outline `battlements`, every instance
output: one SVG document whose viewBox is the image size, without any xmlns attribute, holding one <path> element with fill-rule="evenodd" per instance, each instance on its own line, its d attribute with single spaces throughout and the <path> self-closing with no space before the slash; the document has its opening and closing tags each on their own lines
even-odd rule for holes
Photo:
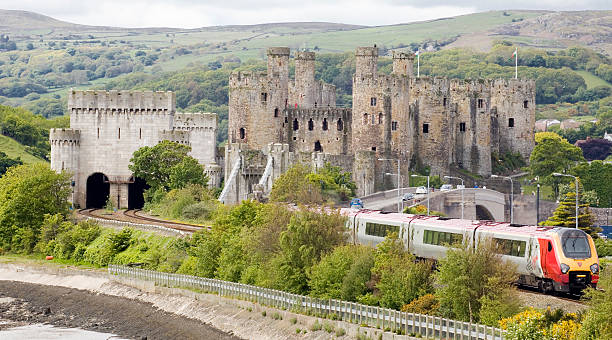
<svg viewBox="0 0 612 340">
<path fill-rule="evenodd" d="M 500 79 L 491 80 L 493 90 L 502 91 L 512 90 L 515 91 L 534 92 L 535 90 L 535 80 L 527 79 L 506 79 L 498 78 Z"/>
<path fill-rule="evenodd" d="M 230 76 L 229 84 L 230 88 L 247 87 L 256 87 L 263 83 L 263 84 L 267 84 L 269 80 L 266 72 L 233 72 Z"/>
<path fill-rule="evenodd" d="M 174 126 L 178 128 L 211 128 L 216 129 L 217 125 L 217 120 L 218 118 L 216 113 L 176 113 L 174 119 Z"/>
<path fill-rule="evenodd" d="M 80 141 L 80 130 L 63 128 L 61 129 L 50 129 L 49 139 L 51 144 L 68 142 L 66 143 L 74 143 L 78 144 Z"/>
<path fill-rule="evenodd" d="M 68 106 L 69 110 L 76 109 L 100 109 L 105 110 L 112 109 L 137 111 L 148 110 L 162 111 L 172 113 L 175 111 L 175 94 L 170 91 L 165 92 L 161 91 L 154 92 L 150 91 L 97 91 L 91 90 L 83 91 L 71 90 L 68 95 Z"/>
<path fill-rule="evenodd" d="M 159 132 L 159 140 L 160 142 L 166 140 L 179 143 L 180 144 L 189 145 L 189 135 L 190 135 L 188 131 L 174 130 L 163 130 Z"/>
<path fill-rule="evenodd" d="M 378 48 L 376 47 L 357 47 L 356 49 L 355 56 L 358 57 L 378 57 Z"/>
<path fill-rule="evenodd" d="M 353 109 L 349 108 L 321 107 L 323 108 L 308 108 L 304 109 L 300 108 L 291 108 L 285 109 L 285 113 L 289 116 L 295 118 L 316 118 L 320 117 L 341 118 L 350 116 Z"/>
<path fill-rule="evenodd" d="M 295 59 L 298 60 L 315 60 L 315 54 L 314 52 L 302 51 L 297 51 L 295 54 Z"/>
<path fill-rule="evenodd" d="M 269 47 L 267 50 L 267 55 L 270 56 L 287 56 L 287 58 L 290 54 L 290 48 L 288 47 Z"/>
<path fill-rule="evenodd" d="M 398 60 L 405 59 L 414 60 L 414 54 L 410 53 L 403 52 L 393 51 L 392 55 L 392 59 L 400 59 Z"/>
</svg>

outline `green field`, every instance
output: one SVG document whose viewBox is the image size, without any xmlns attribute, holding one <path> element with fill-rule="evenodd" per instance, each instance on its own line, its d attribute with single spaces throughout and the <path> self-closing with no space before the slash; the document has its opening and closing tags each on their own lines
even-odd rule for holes
<svg viewBox="0 0 612 340">
<path fill-rule="evenodd" d="M 612 86 L 612 84 L 591 73 L 587 71 L 583 71 L 577 70 L 573 72 L 575 72 L 582 76 L 587 84 L 587 88 L 590 89 L 594 87 L 601 86 Z"/>
<path fill-rule="evenodd" d="M 11 138 L 1 135 L 0 136 L 0 151 L 4 152 L 11 158 L 15 158 L 20 157 L 23 162 L 27 164 L 38 163 L 45 163 L 46 161 L 42 159 L 36 157 L 26 152 L 24 146 Z"/>
</svg>

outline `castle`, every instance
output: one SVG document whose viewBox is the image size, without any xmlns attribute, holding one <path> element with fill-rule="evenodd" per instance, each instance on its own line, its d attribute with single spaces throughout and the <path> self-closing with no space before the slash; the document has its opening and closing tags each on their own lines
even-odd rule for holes
<svg viewBox="0 0 612 340">
<path fill-rule="evenodd" d="M 534 146 L 535 110 L 535 82 L 531 80 L 465 80 L 441 78 L 413 77 L 413 54 L 398 52 L 393 53 L 393 72 L 389 75 L 378 73 L 378 49 L 374 47 L 358 47 L 355 54 L 356 68 L 353 78 L 352 108 L 337 108 L 335 87 L 315 79 L 315 53 L 299 51 L 295 53 L 295 77 L 291 81 L 289 72 L 290 50 L 285 47 L 272 47 L 267 52 L 267 72 L 234 72 L 230 77 L 228 140 L 224 155 L 218 155 L 216 145 L 217 115 L 209 113 L 176 113 L 173 92 L 75 91 L 69 92 L 70 129 L 51 129 L 51 168 L 57 171 L 67 170 L 73 173 L 74 204 L 79 207 L 102 207 L 109 198 L 115 207 L 126 208 L 141 207 L 145 182 L 134 177 L 128 167 L 132 153 L 142 146 L 152 146 L 165 139 L 192 146 L 191 155 L 204 165 L 211 186 L 220 186 L 222 176 L 225 182 L 219 200 L 231 204 L 250 197 L 263 198 L 270 192 L 274 180 L 297 162 L 309 163 L 315 169 L 330 163 L 352 173 L 360 196 L 395 187 L 398 179 L 392 176 L 400 161 L 400 182 L 407 184 L 411 169 L 429 168 L 432 175 L 445 175 L 458 168 L 485 176 L 491 175 L 491 157 L 493 153 L 518 152 L 527 160 Z"/>
<path fill-rule="evenodd" d="M 410 168 L 429 167 L 431 174 L 447 175 L 454 166 L 485 176 L 491 175 L 491 153 L 518 152 L 527 160 L 534 146 L 535 102 L 535 82 L 531 80 L 506 79 L 486 80 L 465 80 L 441 78 L 413 77 L 414 55 L 393 52 L 393 72 L 389 75 L 378 73 L 378 49 L 374 47 L 358 47 L 355 54 L 356 68 L 353 78 L 352 109 L 335 107 L 335 87 L 315 79 L 315 53 L 299 51 L 295 53 L 295 80 L 289 78 L 290 48 L 274 47 L 267 50 L 267 73 L 237 72 L 230 76 L 228 144 L 225 151 L 225 187 L 219 199 L 226 203 L 235 203 L 254 193 L 259 196 L 270 192 L 273 181 L 295 162 L 309 162 L 316 168 L 328 162 L 351 172 L 358 188 L 358 195 L 365 195 L 392 187 L 398 180 L 384 174 L 395 173 L 396 161 L 400 160 L 402 182 L 407 183 Z"/>
<path fill-rule="evenodd" d="M 109 198 L 115 208 L 140 208 L 144 202 L 143 194 L 146 184 L 140 179 L 134 177 L 128 167 L 134 151 L 144 146 L 152 146 L 163 140 L 175 141 L 192 147 L 191 155 L 204 165 L 211 186 L 219 186 L 222 170 L 217 163 L 216 153 L 217 115 L 213 113 L 175 113 L 175 94 L 171 92 L 85 91 L 70 91 L 68 98 L 68 108 L 70 115 L 70 129 L 52 129 L 50 133 L 51 155 L 51 168 L 56 171 L 70 171 L 73 175 L 73 201 L 76 207 L 102 208 Z"/>
</svg>

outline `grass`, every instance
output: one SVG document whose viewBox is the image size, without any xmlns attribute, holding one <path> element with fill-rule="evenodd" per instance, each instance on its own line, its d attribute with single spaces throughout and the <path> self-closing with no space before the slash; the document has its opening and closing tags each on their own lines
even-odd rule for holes
<svg viewBox="0 0 612 340">
<path fill-rule="evenodd" d="M 584 71 L 574 71 L 583 77 L 586 83 L 588 89 L 599 86 L 611 86 L 612 88 L 612 84 L 601 78 L 587 71 L 582 70 Z"/>
<path fill-rule="evenodd" d="M 4 152 L 11 158 L 15 158 L 19 157 L 25 164 L 44 163 L 48 163 L 44 160 L 30 154 L 25 151 L 25 146 L 11 138 L 6 136 L 0 135 L 0 151 Z"/>
</svg>

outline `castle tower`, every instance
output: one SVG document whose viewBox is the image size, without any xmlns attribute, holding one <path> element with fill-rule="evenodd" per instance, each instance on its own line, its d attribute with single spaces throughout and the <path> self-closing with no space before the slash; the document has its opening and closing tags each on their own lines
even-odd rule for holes
<svg viewBox="0 0 612 340">
<path fill-rule="evenodd" d="M 270 47 L 267 51 L 267 74 L 269 78 L 278 78 L 281 83 L 287 83 L 289 78 L 289 61 L 290 49 L 287 47 Z"/>
<path fill-rule="evenodd" d="M 296 104 L 301 108 L 309 108 L 318 106 L 322 103 L 317 103 L 316 93 L 315 80 L 315 53 L 311 52 L 297 51 L 295 58 L 295 82 L 294 95 Z"/>
<path fill-rule="evenodd" d="M 73 178 L 77 178 L 76 173 L 79 169 L 78 161 L 78 157 L 80 149 L 80 131 L 72 129 L 50 129 L 49 140 L 51 148 L 51 169 L 57 172 L 65 171 L 73 173 Z"/>
<path fill-rule="evenodd" d="M 393 51 L 393 75 L 401 75 L 411 77 L 413 77 L 413 67 L 414 57 L 411 53 L 399 52 Z"/>
<path fill-rule="evenodd" d="M 356 59 L 356 71 L 355 76 L 360 77 L 370 75 L 377 75 L 378 47 L 357 47 L 355 55 Z"/>
</svg>

